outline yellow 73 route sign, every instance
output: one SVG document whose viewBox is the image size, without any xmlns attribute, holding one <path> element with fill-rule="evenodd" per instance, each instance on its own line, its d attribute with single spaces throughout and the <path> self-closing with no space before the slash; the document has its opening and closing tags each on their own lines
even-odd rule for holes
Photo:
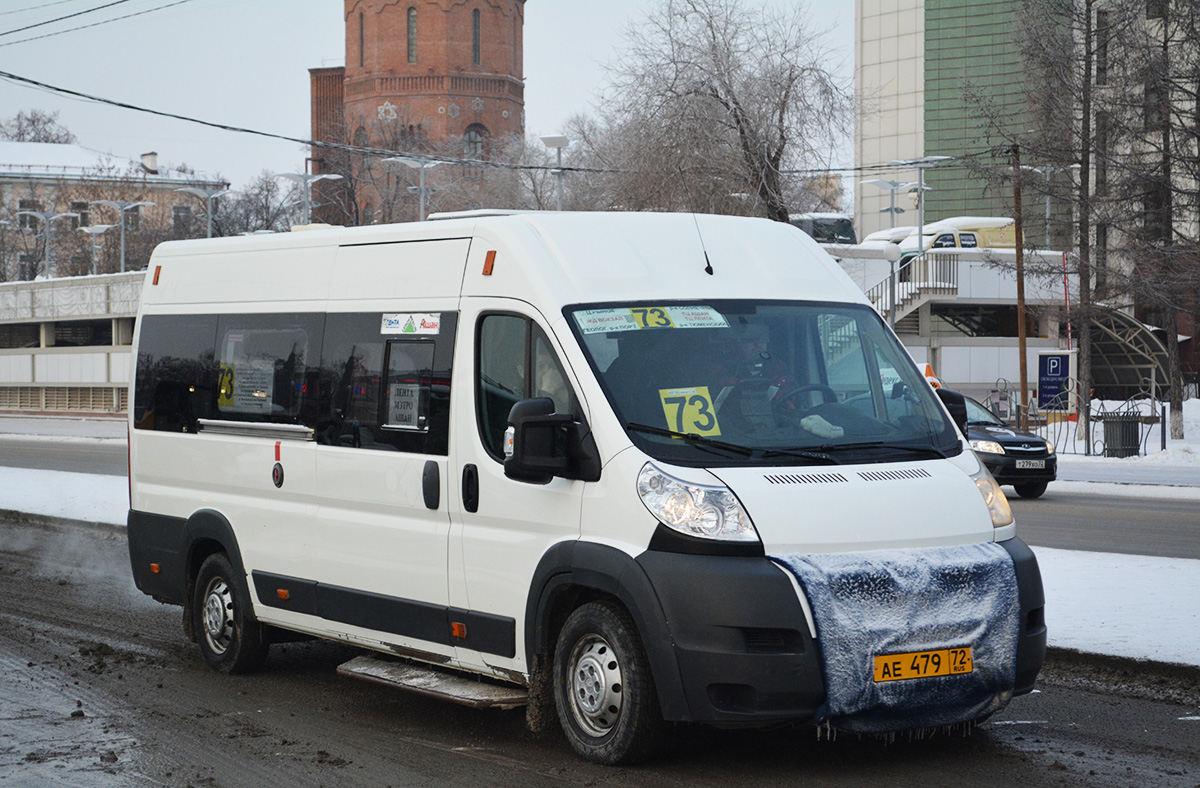
<svg viewBox="0 0 1200 788">
<path fill-rule="evenodd" d="M 701 387 L 662 389 L 659 392 L 668 428 L 679 433 L 691 433 L 708 436 L 717 436 L 721 435 L 712 400 L 706 385 Z"/>
</svg>

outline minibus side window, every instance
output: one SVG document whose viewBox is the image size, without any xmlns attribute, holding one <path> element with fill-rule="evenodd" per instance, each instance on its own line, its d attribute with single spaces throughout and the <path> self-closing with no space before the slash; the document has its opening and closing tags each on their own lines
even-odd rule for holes
<svg viewBox="0 0 1200 788">
<path fill-rule="evenodd" d="M 483 317 L 479 323 L 476 397 L 480 435 L 486 449 L 496 459 L 503 458 L 503 438 L 511 408 L 519 400 L 534 397 L 549 397 L 554 401 L 556 413 L 577 413 L 578 406 L 563 369 L 544 331 L 525 317 L 506 314 L 491 314 Z"/>
<path fill-rule="evenodd" d="M 430 395 L 433 382 L 433 368 L 434 342 L 425 340 L 388 341 L 387 353 L 388 359 L 383 430 L 406 430 L 425 433 L 429 428 Z"/>
<path fill-rule="evenodd" d="M 319 378 L 321 395 L 314 439 L 320 444 L 349 448 L 447 455 L 449 442 L 449 403 L 456 314 L 443 311 L 436 332 L 409 335 L 383 332 L 403 331 L 389 327 L 388 316 L 380 313 L 331 314 L 327 315 Z"/>
<path fill-rule="evenodd" d="M 524 317 L 499 314 L 485 316 L 480 323 L 478 342 L 477 404 L 480 434 L 486 449 L 495 458 L 502 457 L 503 438 L 511 405 L 526 397 L 526 387 L 523 373 L 527 354 L 529 322 Z"/>
<path fill-rule="evenodd" d="M 849 315 L 834 313 L 820 315 L 817 322 L 824 367 L 828 385 L 837 393 L 839 402 L 870 393 L 868 371 L 861 338 L 859 334 L 857 321 Z"/>
<path fill-rule="evenodd" d="M 217 319 L 211 315 L 144 315 L 141 320 L 133 407 L 135 428 L 176 432 L 195 432 L 197 418 L 215 418 L 212 412 L 215 399 L 216 371 L 214 348 Z"/>
<path fill-rule="evenodd" d="M 324 321 L 322 314 L 277 314 L 221 315 L 218 319 L 217 374 L 218 378 L 216 408 L 219 419 L 256 422 L 299 423 L 309 422 L 312 409 L 304 407 L 315 400 L 315 392 L 309 392 L 309 368 L 320 348 Z"/>
</svg>

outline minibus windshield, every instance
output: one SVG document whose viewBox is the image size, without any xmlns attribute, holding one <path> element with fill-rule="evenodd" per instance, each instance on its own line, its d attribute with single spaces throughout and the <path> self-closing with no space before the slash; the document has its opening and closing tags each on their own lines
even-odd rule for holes
<svg viewBox="0 0 1200 788">
<path fill-rule="evenodd" d="M 912 361 L 875 312 L 865 305 L 741 300 L 578 305 L 563 310 L 613 408 L 633 442 L 652 457 L 676 464 L 706 466 L 755 465 L 801 465 L 907 461 L 950 456 L 961 451 L 957 433 Z"/>
</svg>

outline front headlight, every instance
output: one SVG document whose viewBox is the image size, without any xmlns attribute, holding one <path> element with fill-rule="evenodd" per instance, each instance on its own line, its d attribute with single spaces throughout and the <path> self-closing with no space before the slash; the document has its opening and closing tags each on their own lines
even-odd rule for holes
<svg viewBox="0 0 1200 788">
<path fill-rule="evenodd" d="M 970 443 L 973 450 L 978 452 L 1003 455 L 1005 452 L 1002 446 L 998 442 L 981 440 L 972 440 Z"/>
<path fill-rule="evenodd" d="M 667 475 L 651 463 L 646 463 L 639 474 L 637 481 L 638 494 L 644 505 L 663 524 L 688 536 L 725 541 L 758 542 L 759 537 L 748 515 L 728 487 L 691 484 Z"/>
<path fill-rule="evenodd" d="M 1047 451 L 1048 455 L 1053 455 L 1055 451 L 1055 448 L 1053 443 L 1049 441 L 1046 441 Z"/>
<path fill-rule="evenodd" d="M 984 464 L 979 463 L 979 470 L 971 476 L 984 500 L 995 528 L 1011 524 L 1014 520 L 1011 509 L 1006 497 L 997 483 Z"/>
</svg>

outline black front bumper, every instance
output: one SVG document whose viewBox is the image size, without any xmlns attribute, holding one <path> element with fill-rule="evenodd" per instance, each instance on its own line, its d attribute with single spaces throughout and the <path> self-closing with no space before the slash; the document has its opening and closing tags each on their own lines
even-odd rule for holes
<svg viewBox="0 0 1200 788">
<path fill-rule="evenodd" d="M 998 484 L 1007 485 L 1030 483 L 1052 482 L 1056 480 L 1057 455 L 1044 455 L 1028 457 L 1018 457 L 1010 455 L 1001 455 L 978 453 L 977 455 L 995 479 Z M 1017 467 L 1017 460 L 1044 460 L 1044 467 L 1031 469 Z"/>
<path fill-rule="evenodd" d="M 650 551 L 636 558 L 654 589 L 668 626 L 667 638 L 678 669 L 683 696 L 670 706 L 689 710 L 678 720 L 734 725 L 761 725 L 781 721 L 812 722 L 827 699 L 819 643 L 810 636 L 798 595 L 787 572 L 766 558 L 688 555 Z M 1014 694 L 1030 693 L 1045 657 L 1044 595 L 1036 558 L 1023 542 L 1015 538 L 1001 543 L 1012 557 L 1017 577 L 1021 620 L 1015 670 Z M 649 639 L 660 633 L 643 633 Z"/>
</svg>

